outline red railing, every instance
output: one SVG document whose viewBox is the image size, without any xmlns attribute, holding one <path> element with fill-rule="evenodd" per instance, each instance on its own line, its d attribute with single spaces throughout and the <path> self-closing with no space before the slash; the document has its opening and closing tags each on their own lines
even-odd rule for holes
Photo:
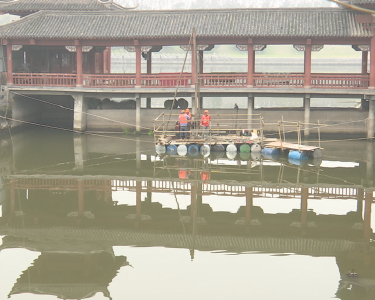
<svg viewBox="0 0 375 300">
<path fill-rule="evenodd" d="M 361 89 L 368 88 L 369 84 L 369 75 L 353 74 L 311 74 L 311 87 L 316 88 L 344 88 Z"/>
<path fill-rule="evenodd" d="M 201 74 L 199 75 L 200 81 L 200 85 L 206 87 L 243 87 L 247 85 L 247 75 L 243 73 L 239 73 L 235 74 Z"/>
<path fill-rule="evenodd" d="M 136 84 L 135 74 L 83 74 L 83 86 L 86 87 L 134 87 Z"/>
<path fill-rule="evenodd" d="M 280 88 L 284 87 L 291 88 L 289 87 L 296 88 L 300 88 L 304 87 L 304 78 L 305 78 L 303 74 L 254 74 L 254 81 L 253 86 L 256 87 L 263 87 Z"/>
<path fill-rule="evenodd" d="M 76 87 L 76 74 L 62 74 L 40 73 L 13 73 L 13 81 L 14 85 L 31 86 L 61 86 Z"/>
<path fill-rule="evenodd" d="M 311 74 L 311 88 L 367 89 L 369 85 L 369 75 L 355 74 L 315 74 Z M 13 73 L 13 79 L 14 85 L 21 86 L 48 86 L 75 87 L 77 83 L 76 74 L 60 74 L 38 73 Z M 266 88 L 303 88 L 305 85 L 305 78 L 304 74 L 263 74 L 255 73 L 253 77 L 252 85 L 255 87 Z M 111 88 L 136 87 L 136 78 L 135 74 L 83 74 L 83 87 L 90 87 Z M 191 74 L 187 73 L 182 74 L 181 79 L 179 73 L 162 73 L 160 74 L 142 74 L 141 79 L 141 87 L 147 88 L 154 87 L 158 88 L 179 86 L 186 87 L 193 85 Z M 202 87 L 221 87 L 225 88 L 232 87 L 244 87 L 248 86 L 246 73 L 227 74 L 223 73 L 217 74 L 199 74 L 199 82 Z"/>
</svg>

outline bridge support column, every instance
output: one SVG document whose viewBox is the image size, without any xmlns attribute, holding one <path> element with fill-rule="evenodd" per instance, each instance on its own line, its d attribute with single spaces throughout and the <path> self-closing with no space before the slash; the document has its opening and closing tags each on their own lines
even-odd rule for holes
<svg viewBox="0 0 375 300">
<path fill-rule="evenodd" d="M 310 94 L 305 94 L 304 101 L 303 106 L 304 104 L 304 124 L 305 122 L 304 129 L 304 135 L 305 137 L 309 137 L 310 131 L 310 124 L 309 126 L 310 120 L 310 104 L 311 100 L 310 98 Z"/>
<path fill-rule="evenodd" d="M 369 110 L 367 124 L 367 139 L 373 139 L 374 135 L 374 127 L 375 109 L 375 99 L 374 101 L 375 96 L 372 96 L 369 100 Z"/>
<path fill-rule="evenodd" d="M 73 125 L 74 131 L 78 132 L 82 132 L 86 130 L 87 124 L 87 117 L 88 101 L 83 96 L 83 94 L 76 94 L 71 96 L 74 98 L 74 123 Z"/>
<path fill-rule="evenodd" d="M 136 107 L 136 134 L 139 135 L 140 135 L 141 131 L 141 99 L 139 94 L 137 94 L 135 95 Z"/>
<path fill-rule="evenodd" d="M 247 109 L 248 118 L 247 116 L 248 122 L 247 129 L 253 129 L 253 125 L 254 125 L 252 121 L 253 117 L 254 105 L 254 97 L 252 93 L 249 93 L 248 96 L 248 111 Z"/>
<path fill-rule="evenodd" d="M 84 163 L 87 157 L 87 150 L 86 135 L 78 134 L 74 134 L 74 144 L 75 164 L 75 169 L 81 172 L 83 172 L 84 168 Z"/>
</svg>

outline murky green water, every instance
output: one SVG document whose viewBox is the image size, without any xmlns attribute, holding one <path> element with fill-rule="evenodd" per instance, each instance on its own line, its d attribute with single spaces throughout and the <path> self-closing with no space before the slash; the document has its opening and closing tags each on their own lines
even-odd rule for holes
<svg viewBox="0 0 375 300">
<path fill-rule="evenodd" d="M 324 141 L 323 160 L 309 161 L 303 164 L 283 158 L 270 159 L 262 156 L 242 153 L 229 159 L 224 152 L 204 157 L 157 156 L 152 136 L 119 135 L 107 136 L 90 134 L 74 135 L 68 132 L 38 129 L 24 132 L 2 140 L 0 162 L 0 199 L 1 203 L 0 226 L 0 299 L 175 299 L 315 299 L 375 300 L 375 259 L 373 199 L 373 163 L 374 145 L 365 141 Z M 350 277 L 345 274 L 353 268 L 359 277 Z"/>
</svg>

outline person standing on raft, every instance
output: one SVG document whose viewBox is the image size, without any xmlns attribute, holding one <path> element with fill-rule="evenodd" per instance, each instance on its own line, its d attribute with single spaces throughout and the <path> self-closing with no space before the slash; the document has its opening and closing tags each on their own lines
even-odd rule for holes
<svg viewBox="0 0 375 300">
<path fill-rule="evenodd" d="M 207 137 L 210 125 L 211 117 L 208 110 L 205 110 L 203 115 L 202 115 L 200 124 L 203 130 L 203 136 L 206 137 Z"/>
<path fill-rule="evenodd" d="M 181 110 L 181 112 L 179 116 L 180 132 L 180 138 L 183 139 L 187 138 L 187 132 L 186 132 L 188 129 L 188 120 L 190 120 L 190 117 L 186 114 L 185 110 Z"/>
<path fill-rule="evenodd" d="M 191 127 L 192 116 L 189 109 L 187 108 L 185 111 L 186 115 L 191 119 L 188 119 L 187 128 L 188 134 L 187 132 L 187 137 L 190 138 L 190 133 L 191 129 L 192 125 Z"/>
</svg>

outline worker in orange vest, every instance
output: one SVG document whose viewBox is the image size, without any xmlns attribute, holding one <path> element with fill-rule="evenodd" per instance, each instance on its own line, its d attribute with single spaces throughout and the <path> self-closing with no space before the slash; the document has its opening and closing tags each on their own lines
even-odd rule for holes
<svg viewBox="0 0 375 300">
<path fill-rule="evenodd" d="M 188 120 L 190 120 L 190 117 L 186 114 L 185 110 L 181 110 L 181 112 L 179 116 L 180 132 L 180 138 L 183 139 L 187 138 L 187 132 L 186 132 L 188 129 Z"/>
<path fill-rule="evenodd" d="M 185 111 L 186 115 L 190 118 L 188 121 L 187 128 L 188 134 L 187 132 L 187 137 L 190 138 L 190 131 L 192 126 L 191 125 L 192 116 L 189 109 L 187 108 Z"/>
<path fill-rule="evenodd" d="M 211 117 L 208 110 L 205 110 L 203 115 L 202 115 L 200 124 L 203 130 L 203 137 L 207 137 L 210 125 Z"/>
</svg>

